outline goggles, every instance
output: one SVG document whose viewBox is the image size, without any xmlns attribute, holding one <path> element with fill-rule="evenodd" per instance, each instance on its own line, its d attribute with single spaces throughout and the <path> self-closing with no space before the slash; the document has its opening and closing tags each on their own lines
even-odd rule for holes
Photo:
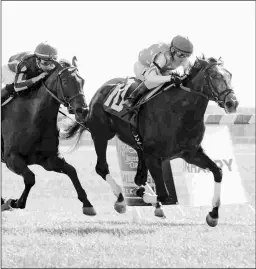
<svg viewBox="0 0 256 269">
<path fill-rule="evenodd" d="M 192 55 L 189 53 L 184 53 L 177 50 L 175 50 L 175 53 L 178 58 L 188 58 Z"/>
<path fill-rule="evenodd" d="M 41 65 L 45 66 L 49 66 L 53 64 L 53 61 L 51 59 L 47 59 L 46 61 L 46 59 L 38 58 L 39 61 Z"/>
</svg>

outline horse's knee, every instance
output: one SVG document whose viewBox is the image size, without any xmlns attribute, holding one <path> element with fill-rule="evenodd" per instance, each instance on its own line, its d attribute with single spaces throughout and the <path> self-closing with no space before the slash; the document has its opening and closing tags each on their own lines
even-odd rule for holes
<svg viewBox="0 0 256 269">
<path fill-rule="evenodd" d="M 31 187 L 35 185 L 35 176 L 33 172 L 29 170 L 22 174 L 22 177 L 23 175 L 25 185 L 26 185 Z"/>
<path fill-rule="evenodd" d="M 138 173 L 136 173 L 134 181 L 137 186 L 145 185 L 147 181 L 147 169 L 146 172 L 143 170 L 139 171 L 136 172 Z"/>
<path fill-rule="evenodd" d="M 214 176 L 214 181 L 218 183 L 221 183 L 223 174 L 222 169 L 223 168 L 221 168 L 216 165 L 212 170 L 212 172 Z"/>
<path fill-rule="evenodd" d="M 106 179 L 106 175 L 109 174 L 108 164 L 106 163 L 102 164 L 102 163 L 97 162 L 97 164 L 95 168 L 96 173 L 100 175 L 103 179 Z"/>
<path fill-rule="evenodd" d="M 65 159 L 63 158 L 61 158 L 57 156 L 52 156 L 48 158 L 47 159 L 40 163 L 39 164 L 43 167 L 44 167 L 45 170 L 50 171 L 58 171 L 62 169 L 65 165 Z"/>
</svg>

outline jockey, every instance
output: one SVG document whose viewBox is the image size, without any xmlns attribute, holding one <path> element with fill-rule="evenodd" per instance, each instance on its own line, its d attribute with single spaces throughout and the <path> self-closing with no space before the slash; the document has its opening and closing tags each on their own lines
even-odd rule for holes
<svg viewBox="0 0 256 269">
<path fill-rule="evenodd" d="M 18 92 L 29 89 L 37 84 L 41 80 L 47 76 L 49 71 L 54 69 L 55 65 L 54 61 L 57 61 L 58 53 L 57 49 L 46 42 L 38 44 L 34 52 L 35 53 L 23 52 L 15 55 L 10 58 L 8 64 L 8 69 L 6 66 L 4 70 L 9 73 L 9 78 L 11 77 L 11 73 L 15 74 L 14 81 L 10 81 L 10 80 L 6 83 L 6 87 L 2 89 L 1 94 L 1 100 L 5 99 L 12 94 L 14 89 L 17 93 Z M 3 79 L 6 75 L 3 74 L 3 78 L 2 77 L 2 83 L 7 81 Z"/>
<path fill-rule="evenodd" d="M 125 102 L 124 104 L 127 109 L 131 108 L 135 104 L 137 100 L 141 97 L 147 92 L 153 88 L 170 81 L 177 85 L 181 85 L 181 80 L 177 74 L 172 72 L 181 66 L 185 69 L 189 58 L 193 52 L 193 45 L 190 40 L 186 37 L 178 35 L 172 39 L 171 44 L 161 43 L 152 45 L 148 48 L 142 50 L 139 54 L 138 60 L 134 66 L 134 71 L 137 78 L 143 81 L 131 94 Z"/>
</svg>

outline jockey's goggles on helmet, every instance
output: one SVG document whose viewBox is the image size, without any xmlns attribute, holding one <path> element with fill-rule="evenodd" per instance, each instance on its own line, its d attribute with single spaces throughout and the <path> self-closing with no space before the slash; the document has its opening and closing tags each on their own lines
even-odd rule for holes
<svg viewBox="0 0 256 269">
<path fill-rule="evenodd" d="M 191 54 L 189 53 L 185 53 L 178 50 L 175 50 L 175 53 L 178 58 L 187 58 L 191 56 Z"/>
<path fill-rule="evenodd" d="M 38 61 L 39 60 L 41 65 L 46 66 L 52 65 L 53 63 L 53 59 L 43 59 L 38 57 Z"/>
</svg>

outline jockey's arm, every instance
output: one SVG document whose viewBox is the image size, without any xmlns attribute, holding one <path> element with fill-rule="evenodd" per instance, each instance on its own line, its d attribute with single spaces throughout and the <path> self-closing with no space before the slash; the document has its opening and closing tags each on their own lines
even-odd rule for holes
<svg viewBox="0 0 256 269">
<path fill-rule="evenodd" d="M 17 69 L 17 72 L 15 77 L 14 86 L 15 91 L 18 92 L 27 89 L 32 86 L 35 82 L 37 82 L 36 78 L 27 79 L 27 74 L 28 68 L 26 64 L 27 63 L 20 63 L 20 64 Z"/>
<path fill-rule="evenodd" d="M 148 83 L 153 84 L 159 85 L 170 81 L 172 77 L 172 75 L 165 76 L 161 75 L 161 70 L 166 64 L 166 59 L 163 53 L 159 53 L 154 59 L 152 65 L 151 63 L 149 70 L 145 73 L 147 73 L 145 77 L 148 82 Z"/>
</svg>

